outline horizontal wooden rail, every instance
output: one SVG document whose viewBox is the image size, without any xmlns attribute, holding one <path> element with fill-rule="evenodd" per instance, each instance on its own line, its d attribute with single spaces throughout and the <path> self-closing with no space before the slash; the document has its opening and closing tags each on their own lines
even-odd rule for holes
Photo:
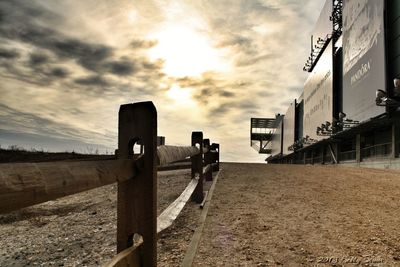
<svg viewBox="0 0 400 267">
<path fill-rule="evenodd" d="M 169 163 L 170 163 L 186 159 L 186 158 L 199 154 L 199 149 L 193 146 L 159 146 L 157 149 L 158 164 L 159 166 L 163 166 Z"/>
<path fill-rule="evenodd" d="M 86 161 L 80 162 L 54 162 L 32 163 L 12 163 L 0 164 L 0 214 L 8 212 L 61 197 L 81 192 L 117 182 L 122 182 L 134 177 L 140 167 L 137 160 L 129 159 L 125 160 Z"/>
<path fill-rule="evenodd" d="M 143 238 L 142 236 L 138 234 L 134 234 L 133 239 L 133 245 L 117 254 L 109 263 L 104 265 L 103 267 L 139 267 L 141 266 L 140 261 L 140 255 L 138 249 L 143 243 Z"/>
<path fill-rule="evenodd" d="M 172 203 L 158 216 L 157 221 L 157 233 L 159 233 L 169 227 L 170 227 L 177 217 L 190 198 L 197 185 L 199 181 L 198 177 L 194 178 L 196 179 L 191 179 L 190 183 L 188 185 L 178 198 Z"/>
<path fill-rule="evenodd" d="M 205 174 L 209 172 L 210 170 L 211 172 L 211 166 L 212 168 L 211 164 L 206 165 L 208 166 L 203 167 L 203 174 Z"/>
</svg>

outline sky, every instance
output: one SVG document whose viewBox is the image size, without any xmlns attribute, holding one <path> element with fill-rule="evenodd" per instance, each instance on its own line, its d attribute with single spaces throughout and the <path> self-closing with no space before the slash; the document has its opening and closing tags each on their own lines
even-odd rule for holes
<svg viewBox="0 0 400 267">
<path fill-rule="evenodd" d="M 205 137 L 221 145 L 221 161 L 248 162 L 263 162 L 265 158 L 249 146 L 250 117 L 274 117 L 274 113 L 285 113 L 289 103 L 300 95 L 306 78 L 302 68 L 309 54 L 311 33 L 324 2 L 320 0 L 153 0 L 72 0 L 66 1 L 40 0 L 0 0 L 0 144 L 3 149 L 13 145 L 49 151 L 74 151 L 84 153 L 112 153 L 117 146 L 118 110 L 121 104 L 152 100 L 158 112 L 158 135 L 166 136 L 166 143 L 170 145 L 190 145 L 191 131 L 203 131 Z"/>
</svg>

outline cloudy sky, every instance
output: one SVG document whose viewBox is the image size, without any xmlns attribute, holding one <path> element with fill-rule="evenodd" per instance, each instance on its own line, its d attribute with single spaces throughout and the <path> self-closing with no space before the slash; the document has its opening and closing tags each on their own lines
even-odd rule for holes
<svg viewBox="0 0 400 267">
<path fill-rule="evenodd" d="M 318 0 L 137 0 L 81 0 L 54 1 L 50 0 L 0 0 L 0 144 L 4 149 L 13 144 L 52 151 L 73 151 L 90 152 L 97 148 L 102 152 L 112 152 L 117 146 L 117 115 L 120 104 L 149 100 L 153 101 L 158 111 L 158 134 L 166 136 L 167 145 L 189 145 L 192 130 L 202 130 L 211 141 L 221 143 L 222 161 L 262 162 L 264 158 L 249 147 L 249 125 L 251 117 L 270 117 L 285 112 L 289 103 L 300 94 L 306 76 L 301 69 L 308 55 L 309 37 L 324 1 Z"/>
</svg>

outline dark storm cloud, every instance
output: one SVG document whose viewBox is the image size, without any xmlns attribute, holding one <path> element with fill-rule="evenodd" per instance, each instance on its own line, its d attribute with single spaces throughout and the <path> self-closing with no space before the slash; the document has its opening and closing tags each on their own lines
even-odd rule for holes
<svg viewBox="0 0 400 267">
<path fill-rule="evenodd" d="M 124 60 L 109 62 L 105 64 L 105 67 L 109 69 L 109 72 L 116 75 L 121 76 L 131 75 L 135 73 L 137 71 L 133 62 L 126 59 L 122 59 Z"/>
<path fill-rule="evenodd" d="M 12 59 L 17 58 L 21 55 L 15 50 L 11 50 L 5 49 L 0 47 L 0 60 L 1 58 L 6 59 Z"/>
<path fill-rule="evenodd" d="M 45 54 L 37 53 L 31 53 L 29 57 L 29 64 L 33 67 L 37 67 L 35 66 L 41 65 L 48 62 L 49 60 L 49 56 Z"/>
<path fill-rule="evenodd" d="M 65 78 L 69 76 L 69 71 L 61 67 L 55 67 L 53 68 L 52 68 L 49 74 L 54 77 L 61 78 Z"/>
<path fill-rule="evenodd" d="M 87 77 L 75 79 L 74 82 L 77 84 L 87 86 L 96 86 L 105 87 L 110 85 L 110 83 L 102 77 L 97 75 L 93 75 Z"/>
<path fill-rule="evenodd" d="M 219 117 L 219 116 L 227 114 L 228 111 L 232 109 L 232 106 L 229 104 L 222 104 L 218 106 L 218 107 L 210 109 L 208 113 L 211 116 Z"/>
<path fill-rule="evenodd" d="M 112 49 L 104 45 L 98 44 L 92 44 L 84 42 L 80 40 L 72 39 L 63 39 L 62 36 L 58 36 L 59 39 L 53 40 L 47 40 L 50 41 L 43 46 L 43 47 L 53 51 L 56 54 L 61 57 L 75 59 L 80 65 L 89 70 L 95 71 L 97 72 L 102 71 L 104 61 L 112 56 Z"/>
<path fill-rule="evenodd" d="M 153 47 L 158 44 L 156 40 L 147 40 L 139 39 L 135 39 L 130 42 L 130 47 L 134 49 L 148 49 Z"/>
<path fill-rule="evenodd" d="M 51 17 L 50 12 L 39 7 L 33 1 L 28 5 L 20 1 L 0 2 L 0 9 L 5 14 L 3 21 L 0 26 L 0 37 L 10 40 L 23 42 L 52 52 L 60 58 L 67 59 L 72 59 L 85 68 L 94 71 L 98 71 L 103 68 L 102 63 L 107 59 L 111 57 L 114 50 L 107 46 L 101 44 L 91 43 L 68 37 L 57 31 L 43 26 L 39 22 L 41 17 Z M 40 59 L 34 58 L 32 62 L 41 63 Z"/>
<path fill-rule="evenodd" d="M 208 87 L 213 86 L 216 84 L 216 80 L 214 78 L 212 74 L 203 74 L 203 76 L 199 78 L 189 77 L 185 77 L 176 79 L 176 82 L 182 87 L 193 87 L 197 88 L 198 87 L 202 87 L 206 86 Z"/>
<path fill-rule="evenodd" d="M 56 65 L 51 61 L 55 61 L 45 54 L 37 53 L 33 53 L 28 56 L 28 58 L 22 58 L 22 60 L 16 60 L 4 62 L 5 61 L 1 62 L 0 67 L 0 76 L 2 77 L 11 78 L 25 82 L 31 84 L 43 86 L 47 86 L 58 80 L 66 78 L 71 74 L 66 68 Z M 22 53 L 15 50 L 14 53 L 19 55 Z"/>
<path fill-rule="evenodd" d="M 80 39 L 72 38 L 55 29 L 52 22 L 59 25 L 65 19 L 33 1 L 29 4 L 18 0 L 14 2 L 0 2 L 0 9 L 4 15 L 4 22 L 0 26 L 0 37 L 9 42 L 19 42 L 34 47 L 35 52 L 31 53 L 26 61 L 25 65 L 3 66 L 3 69 L 7 69 L 11 75 L 17 79 L 42 85 L 50 84 L 58 79 L 64 79 L 73 75 L 67 69 L 59 67 L 60 64 L 68 65 L 74 62 L 90 72 L 88 76 L 75 79 L 71 81 L 81 86 L 98 86 L 102 87 L 114 85 L 119 88 L 118 84 L 122 81 L 116 79 L 112 80 L 104 78 L 105 74 L 109 73 L 119 77 L 132 78 L 134 74 L 137 80 L 141 79 L 147 81 L 151 80 L 155 82 L 165 77 L 161 70 L 164 64 L 162 60 L 151 62 L 140 54 L 115 58 L 116 48 L 101 44 Z M 150 48 L 157 44 L 153 40 L 133 39 L 128 47 L 138 50 Z"/>
<path fill-rule="evenodd" d="M 220 87 L 217 86 L 213 88 L 203 88 L 197 93 L 195 93 L 196 97 L 203 101 L 209 101 L 213 99 L 214 97 L 218 97 L 231 98 L 235 97 L 235 94 L 232 92 L 224 90 L 222 86 Z"/>
<path fill-rule="evenodd" d="M 142 69 L 146 71 L 156 71 L 161 72 L 162 67 L 163 69 L 164 61 L 162 60 L 158 60 L 154 62 L 150 62 L 146 59 L 142 58 L 139 60 L 141 61 Z"/>
<path fill-rule="evenodd" d="M 248 121 L 250 114 L 259 114 L 259 105 L 252 99 L 245 98 L 241 99 L 236 98 L 232 98 L 225 100 L 222 104 L 217 107 L 210 107 L 207 111 L 208 117 L 215 121 L 222 122 L 220 123 L 226 122 L 227 119 L 232 121 L 233 120 Z"/>
<path fill-rule="evenodd" d="M 228 98 L 233 97 L 236 95 L 232 92 L 226 91 L 222 91 L 218 93 L 220 94 L 220 96 L 226 97 Z"/>
<path fill-rule="evenodd" d="M 239 35 L 231 35 L 231 34 L 224 37 L 223 36 L 224 39 L 217 44 L 217 47 L 222 48 L 229 48 L 237 52 L 243 53 L 247 56 L 253 56 L 258 54 L 258 50 L 257 47 L 252 39 Z"/>
<path fill-rule="evenodd" d="M 258 107 L 253 101 L 247 100 L 245 100 L 240 102 L 235 105 L 236 106 L 241 109 L 244 110 L 257 110 L 258 108 Z"/>
<path fill-rule="evenodd" d="M 218 80 L 211 74 L 207 74 L 199 78 L 195 78 L 187 77 L 179 79 L 177 81 L 181 87 L 187 87 L 195 89 L 193 96 L 195 100 L 200 102 L 207 105 L 211 101 L 218 101 L 218 99 L 221 95 L 221 93 L 225 88 L 226 84 L 223 82 Z"/>
<path fill-rule="evenodd" d="M 217 73 L 210 72 L 204 74 L 200 77 L 195 78 L 193 77 L 186 77 L 175 80 L 182 88 L 188 87 L 194 89 L 192 98 L 202 104 L 202 108 L 207 112 L 209 118 L 216 119 L 221 119 L 221 124 L 225 118 L 229 117 L 230 112 L 234 110 L 256 110 L 258 107 L 249 101 L 243 98 L 243 88 L 247 88 L 253 84 L 247 80 L 231 81 L 227 81 L 219 77 Z M 219 103 L 218 107 L 215 107 L 214 103 Z"/>
<path fill-rule="evenodd" d="M 22 81 L 26 83 L 31 85 L 48 86 L 51 81 L 51 77 L 46 77 L 46 75 L 43 71 L 43 69 L 36 68 L 29 71 L 27 71 L 24 69 L 18 64 L 7 62 L 3 62 L 0 66 L 0 77 L 17 80 Z"/>
</svg>

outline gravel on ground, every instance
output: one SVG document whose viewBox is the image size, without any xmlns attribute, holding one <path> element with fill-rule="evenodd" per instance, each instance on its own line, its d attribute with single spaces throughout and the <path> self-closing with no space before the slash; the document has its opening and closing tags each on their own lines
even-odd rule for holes
<svg viewBox="0 0 400 267">
<path fill-rule="evenodd" d="M 109 262 L 116 253 L 116 236 L 117 186 L 114 184 L 30 207 L 11 213 L 0 215 L 0 266 L 98 266 Z M 190 241 L 193 231 L 197 226 L 198 216 L 201 212 L 197 204 L 189 202 L 175 222 L 173 226 L 161 233 L 158 242 L 158 266 L 178 266 Z M 159 172 L 158 177 L 158 215 L 180 195 L 190 181 L 190 170 L 171 171 Z"/>
</svg>

